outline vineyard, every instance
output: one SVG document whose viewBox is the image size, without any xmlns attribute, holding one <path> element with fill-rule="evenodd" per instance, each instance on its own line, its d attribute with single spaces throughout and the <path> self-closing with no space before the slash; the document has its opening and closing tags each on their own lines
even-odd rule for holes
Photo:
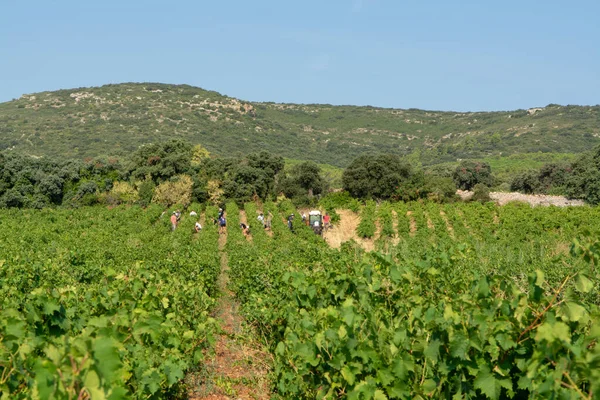
<svg viewBox="0 0 600 400">
<path fill-rule="evenodd" d="M 0 388 L 3 398 L 184 398 L 193 388 L 185 387 L 184 377 L 212 357 L 221 322 L 212 316 L 219 297 L 220 252 L 227 254 L 227 287 L 235 296 L 247 325 L 271 353 L 271 396 L 278 398 L 418 399 L 433 398 L 480 399 L 521 398 L 594 399 L 600 391 L 600 321 L 597 271 L 598 245 L 584 238 L 597 238 L 600 231 L 600 210 L 593 208 L 533 208 L 522 205 L 497 206 L 468 203 L 442 205 L 431 203 L 368 203 L 358 208 L 357 241 L 350 241 L 335 249 L 297 220 L 293 233 L 286 227 L 286 216 L 299 213 L 290 202 L 226 205 L 227 232 L 220 251 L 218 228 L 208 223 L 199 234 L 193 234 L 194 219 L 185 218 L 174 233 L 159 208 L 84 208 L 76 210 L 3 211 L 0 218 Z M 260 211 L 274 214 L 272 231 L 264 231 L 255 219 Z M 249 238 L 237 226 L 246 221 L 253 227 Z M 358 241 L 367 240 L 376 251 L 365 252 Z M 207 221 L 217 213 L 211 206 L 202 215 Z M 336 224 L 340 216 L 330 211 Z"/>
<path fill-rule="evenodd" d="M 108 210 L 101 208 L 88 208 L 79 210 L 3 211 L 0 220 L 0 300 L 0 392 L 3 398 L 117 399 L 124 398 L 160 398 L 177 395 L 182 389 L 180 383 L 189 369 L 202 361 L 204 349 L 211 345 L 216 327 L 209 313 L 213 306 L 216 281 L 219 271 L 216 228 L 211 226 L 198 237 L 192 236 L 194 220 L 183 221 L 181 228 L 170 234 L 167 217 L 160 218 L 163 209 L 150 207 L 145 210 L 138 208 Z"/>
</svg>

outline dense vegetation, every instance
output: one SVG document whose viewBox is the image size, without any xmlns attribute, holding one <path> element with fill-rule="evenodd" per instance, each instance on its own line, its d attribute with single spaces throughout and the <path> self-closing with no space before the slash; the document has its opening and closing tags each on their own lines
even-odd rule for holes
<svg viewBox="0 0 600 400">
<path fill-rule="evenodd" d="M 597 208 L 531 208 L 525 205 L 497 206 L 477 203 L 440 204 L 431 202 L 359 203 L 344 193 L 337 193 L 330 202 L 347 203 L 362 216 L 358 234 L 374 242 L 380 253 L 365 253 L 350 241 L 335 251 L 303 224 L 296 224 L 294 234 L 285 225 L 285 216 L 297 211 L 290 201 L 244 204 L 245 217 L 252 225 L 259 211 L 274 213 L 272 236 L 255 226 L 249 241 L 238 227 L 241 219 L 237 202 L 227 203 L 228 231 L 226 249 L 231 270 L 229 287 L 241 302 L 244 314 L 273 352 L 273 394 L 282 398 L 346 397 L 351 399 L 466 398 L 593 398 L 600 389 L 598 270 L 598 243 L 581 239 L 568 249 L 573 237 L 600 235 L 600 214 Z M 150 398 L 185 397 L 184 375 L 210 356 L 217 325 L 210 315 L 214 302 L 219 262 L 216 227 L 208 223 L 200 234 L 192 234 L 194 219 L 185 217 L 176 232 L 170 232 L 168 219 L 161 215 L 162 207 L 152 205 L 145 209 L 135 207 L 26 210 L 0 211 L 0 372 L 0 394 L 13 398 Z M 206 219 L 217 213 L 213 206 L 205 211 Z"/>
<path fill-rule="evenodd" d="M 219 265 L 216 228 L 208 226 L 198 238 L 192 235 L 194 221 L 187 218 L 176 232 L 170 233 L 168 217 L 161 218 L 162 207 L 152 206 L 144 210 L 140 207 L 107 209 L 100 207 L 89 207 L 76 210 L 0 210 L 0 397 L 14 399 L 86 399 L 163 398 L 183 393 L 181 383 L 185 372 L 202 361 L 204 349 L 210 346 L 216 326 L 209 313 L 213 306 Z"/>
<path fill-rule="evenodd" d="M 200 146 L 195 146 L 180 140 L 172 140 L 163 143 L 144 146 L 122 162 L 116 159 L 98 159 L 83 161 L 52 161 L 24 156 L 9 152 L 0 153 L 0 207 L 11 208 L 38 208 L 61 205 L 74 207 L 99 203 L 108 205 L 133 204 L 144 206 L 153 203 L 169 206 L 176 204 L 186 206 L 192 202 L 222 204 L 225 199 L 232 199 L 241 203 L 255 199 L 273 198 L 279 193 L 285 193 L 301 202 L 309 202 L 327 189 L 327 182 L 318 165 L 312 162 L 301 162 L 286 170 L 283 158 L 266 152 L 252 153 L 244 157 L 209 158 L 209 153 Z"/>
<path fill-rule="evenodd" d="M 44 158 L 35 158 L 8 151 L 0 152 L 0 208 L 42 208 L 48 206 L 64 206 L 137 204 L 143 206 L 153 203 L 169 206 L 176 204 L 185 206 L 193 202 L 221 205 L 228 200 L 234 200 L 240 204 L 253 200 L 272 200 L 281 194 L 293 200 L 295 205 L 315 205 L 336 180 L 354 198 L 362 200 L 408 200 L 427 199 L 439 202 L 453 202 L 456 189 L 475 190 L 474 200 L 488 201 L 490 187 L 503 187 L 509 183 L 498 183 L 489 164 L 485 162 L 463 161 L 455 167 L 448 166 L 419 169 L 412 166 L 408 160 L 392 154 L 365 154 L 356 159 L 336 177 L 316 163 L 310 161 L 287 163 L 282 157 L 265 151 L 244 156 L 215 157 L 200 145 L 193 146 L 181 139 L 143 146 L 126 159 L 101 158 L 84 161 L 54 161 Z M 546 163 L 537 171 L 531 170 L 512 176 L 509 189 L 529 193 L 543 193 L 562 194 L 596 204 L 600 201 L 600 146 L 590 152 L 584 153 L 572 163 Z"/>
<path fill-rule="evenodd" d="M 273 227 L 273 239 L 259 230 L 249 242 L 238 232 L 232 232 L 228 244 L 233 286 L 247 314 L 270 344 L 275 360 L 275 393 L 284 398 L 412 399 L 417 398 L 576 398 L 593 399 L 599 391 L 600 353 L 597 343 L 600 333 L 597 327 L 600 320 L 597 271 L 590 269 L 587 260 L 597 261 L 598 254 L 586 243 L 575 244 L 571 256 L 565 243 L 587 230 L 598 235 L 598 210 L 593 208 L 535 208 L 515 205 L 500 208 L 474 203 L 459 206 L 417 203 L 396 203 L 397 229 L 389 232 L 389 203 L 378 213 L 371 202 L 360 213 L 370 227 L 377 213 L 385 228 L 375 241 L 380 249 L 388 248 L 387 254 L 364 254 L 348 242 L 340 251 L 332 250 L 302 225 L 292 235 L 280 219 Z M 267 204 L 263 207 L 285 216 L 294 210 L 290 204 Z M 245 204 L 246 216 L 256 215 L 256 204 Z M 233 203 L 227 210 L 238 210 Z M 229 219 L 237 223 L 234 212 Z"/>
<path fill-rule="evenodd" d="M 411 154 L 426 164 L 528 153 L 579 153 L 600 142 L 600 107 L 549 105 L 545 108 L 504 112 L 481 112 L 467 113 L 390 109 L 371 107 L 258 103 L 242 101 L 191 86 L 147 83 L 141 84 L 129 83 L 31 94 L 0 105 L 0 149 L 11 149 L 25 154 L 83 159 L 101 156 L 124 156 L 137 150 L 141 145 L 179 138 L 201 145 L 214 154 L 226 156 L 264 151 L 293 159 L 307 160 L 344 167 L 361 154 L 371 152 L 404 155 Z"/>
<path fill-rule="evenodd" d="M 0 363 L 0 398 L 185 398 L 184 374 L 201 365 L 212 350 L 218 325 L 212 317 L 220 263 L 216 227 L 207 223 L 200 234 L 192 234 L 195 219 L 187 218 L 171 233 L 165 207 L 206 208 L 205 218 L 215 217 L 216 207 L 227 203 L 228 237 L 225 250 L 231 266 L 230 288 L 241 302 L 243 313 L 272 351 L 274 363 L 272 392 L 282 398 L 410 399 L 415 398 L 595 398 L 600 391 L 600 317 L 598 287 L 599 243 L 579 237 L 600 235 L 600 214 L 597 208 L 531 208 L 520 204 L 498 207 L 488 203 L 490 187 L 505 187 L 529 193 L 558 193 L 600 204 L 600 146 L 585 153 L 597 141 L 600 107 L 559 107 L 502 113 L 449 113 L 322 105 L 287 105 L 242 102 L 189 86 L 126 84 L 31 95 L 0 105 L 0 199 Z M 374 245 L 379 253 L 366 253 L 352 241 L 335 250 L 300 222 L 292 234 L 283 221 L 300 205 L 321 205 L 339 222 L 337 209 L 347 207 L 361 216 L 355 236 Z M 254 222 L 259 210 L 274 214 L 271 236 Z M 475 202 L 454 204 L 456 188 L 475 190 Z M 241 206 L 252 229 L 251 239 L 238 230 Z M 519 165 L 519 175 L 495 171 L 503 165 Z M 546 155 L 532 152 L 584 152 L 580 155 Z M 347 190 L 325 195 L 336 181 Z M 343 172 L 314 161 L 346 167 Z"/>
</svg>

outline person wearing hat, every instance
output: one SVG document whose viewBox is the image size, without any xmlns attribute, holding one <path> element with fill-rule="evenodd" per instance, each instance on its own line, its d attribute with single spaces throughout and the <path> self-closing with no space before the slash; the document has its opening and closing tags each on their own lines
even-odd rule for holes
<svg viewBox="0 0 600 400">
<path fill-rule="evenodd" d="M 288 227 L 292 233 L 294 233 L 293 224 L 294 215 L 293 213 L 288 217 L 287 221 Z"/>
</svg>

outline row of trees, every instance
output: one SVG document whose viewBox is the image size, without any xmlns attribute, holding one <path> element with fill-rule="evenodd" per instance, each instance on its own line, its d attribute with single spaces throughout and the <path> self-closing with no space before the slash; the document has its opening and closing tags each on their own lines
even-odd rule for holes
<svg viewBox="0 0 600 400">
<path fill-rule="evenodd" d="M 490 166 L 486 163 L 474 162 L 462 162 L 452 174 L 442 173 L 429 173 L 413 168 L 410 163 L 396 155 L 381 154 L 379 155 L 364 155 L 357 158 L 345 169 L 342 179 L 343 186 L 354 198 L 369 199 L 401 200 L 407 201 L 427 198 L 439 202 L 453 201 L 456 197 L 456 189 L 470 190 L 479 185 L 488 187 L 492 185 L 493 179 Z"/>
<path fill-rule="evenodd" d="M 204 148 L 179 140 L 173 140 L 168 142 L 143 146 L 127 160 L 107 159 L 62 162 L 28 157 L 6 152 L 0 154 L 0 207 L 26 207 L 39 208 L 55 205 L 79 206 L 100 203 L 111 205 L 126 203 L 136 203 L 144 206 L 152 202 L 166 205 L 210 202 L 218 204 L 228 199 L 244 202 L 254 199 L 275 198 L 280 192 L 299 202 L 309 203 L 327 190 L 328 186 L 317 164 L 310 162 L 301 163 L 286 171 L 283 157 L 264 152 L 225 158 L 213 158 Z"/>
<path fill-rule="evenodd" d="M 304 162 L 286 169 L 283 157 L 264 152 L 221 158 L 212 157 L 204 148 L 177 139 L 168 142 L 143 146 L 125 161 L 112 158 L 81 161 L 55 161 L 28 157 L 8 152 L 0 153 L 0 207 L 29 207 L 38 208 L 56 205 L 74 206 L 101 203 L 112 205 L 127 203 L 146 205 L 153 202 L 168 206 L 194 202 L 220 204 L 227 199 L 243 202 L 259 199 L 271 199 L 283 194 L 298 204 L 314 204 L 330 187 L 318 165 L 312 162 Z M 453 170 L 425 171 L 415 168 L 406 160 L 396 155 L 374 154 L 357 157 L 344 171 L 342 177 L 343 189 L 356 199 L 383 199 L 408 201 L 425 198 L 441 202 L 455 200 L 456 189 L 475 190 L 479 199 L 484 200 L 494 182 L 490 165 L 483 162 L 464 161 Z M 560 193 L 595 204 L 600 203 L 600 146 L 569 165 L 549 164 L 536 171 L 528 171 L 514 177 L 510 189 L 529 193 Z"/>
<path fill-rule="evenodd" d="M 527 193 L 554 194 L 563 194 L 570 198 L 582 199 L 590 204 L 600 204 L 600 145 L 591 151 L 583 154 L 572 163 L 558 164 L 555 163 L 543 165 L 539 170 L 529 170 L 518 175 L 511 181 L 511 190 Z"/>
<path fill-rule="evenodd" d="M 363 155 L 352 162 L 344 172 L 342 180 L 344 189 L 356 198 L 411 200 L 427 198 L 439 201 L 450 201 L 454 199 L 456 189 L 475 191 L 474 198 L 484 202 L 488 198 L 489 188 L 495 186 L 495 180 L 489 163 L 473 161 L 463 161 L 452 171 L 434 168 L 426 172 L 414 169 L 406 160 L 394 155 Z M 583 200 L 590 204 L 600 204 L 600 145 L 593 150 L 583 154 L 574 163 L 549 163 L 536 170 L 529 170 L 514 176 L 510 183 L 510 190 L 531 194 L 556 194 Z"/>
</svg>

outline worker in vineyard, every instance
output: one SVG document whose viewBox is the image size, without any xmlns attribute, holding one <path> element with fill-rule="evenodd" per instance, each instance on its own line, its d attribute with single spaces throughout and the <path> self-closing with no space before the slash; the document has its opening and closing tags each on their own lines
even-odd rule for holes
<svg viewBox="0 0 600 400">
<path fill-rule="evenodd" d="M 197 221 L 194 228 L 196 233 L 199 233 L 201 229 L 202 231 L 202 225 L 201 227 L 200 221 Z"/>
<path fill-rule="evenodd" d="M 292 233 L 294 233 L 293 222 L 294 216 L 293 212 L 287 219 L 287 223 L 288 227 Z"/>
<path fill-rule="evenodd" d="M 240 228 L 241 228 L 243 233 L 245 236 L 249 236 L 250 232 L 250 228 L 249 225 L 243 224 L 245 223 L 240 223 Z"/>
<path fill-rule="evenodd" d="M 170 219 L 171 223 L 171 230 L 174 231 L 177 227 L 178 222 L 176 214 L 176 212 L 173 212 Z"/>
<path fill-rule="evenodd" d="M 324 218 L 323 216 L 323 221 L 324 227 L 325 229 L 329 229 L 331 226 L 330 221 L 331 223 L 331 219 L 328 213 L 326 211 Z"/>
<path fill-rule="evenodd" d="M 179 222 L 181 218 L 181 214 L 180 210 L 176 210 L 175 214 L 177 221 L 178 222 Z"/>
<path fill-rule="evenodd" d="M 257 218 L 258 221 L 266 228 L 265 222 L 265 218 L 263 213 L 261 212 Z"/>
<path fill-rule="evenodd" d="M 306 225 L 308 225 L 308 222 L 307 217 L 305 212 L 303 212 L 301 216 L 302 218 L 302 223 Z"/>
<path fill-rule="evenodd" d="M 272 222 L 273 215 L 272 215 L 271 211 L 268 211 L 268 214 L 265 220 L 265 224 L 264 225 L 266 230 L 271 230 Z"/>
<path fill-rule="evenodd" d="M 219 233 L 225 233 L 226 223 L 226 219 L 224 215 L 222 214 L 218 220 L 219 226 Z"/>
</svg>

